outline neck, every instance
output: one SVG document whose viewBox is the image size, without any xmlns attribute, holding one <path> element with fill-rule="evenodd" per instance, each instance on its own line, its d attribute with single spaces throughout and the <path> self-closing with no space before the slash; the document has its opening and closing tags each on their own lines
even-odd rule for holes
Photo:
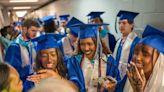
<svg viewBox="0 0 164 92">
<path fill-rule="evenodd" d="M 123 38 L 126 38 L 129 34 L 130 33 L 126 34 L 122 34 Z"/>
<path fill-rule="evenodd" d="M 27 41 L 28 41 L 28 38 L 24 35 L 26 34 L 22 34 L 22 40 Z"/>
<path fill-rule="evenodd" d="M 89 60 L 93 60 L 94 58 L 95 57 L 91 56 L 86 55 L 86 56 Z"/>
<path fill-rule="evenodd" d="M 132 31 L 133 30 L 129 31 L 126 33 L 122 33 L 123 38 L 128 36 Z"/>
<path fill-rule="evenodd" d="M 152 71 L 145 73 L 145 77 L 147 81 L 148 81 L 152 73 Z"/>
</svg>

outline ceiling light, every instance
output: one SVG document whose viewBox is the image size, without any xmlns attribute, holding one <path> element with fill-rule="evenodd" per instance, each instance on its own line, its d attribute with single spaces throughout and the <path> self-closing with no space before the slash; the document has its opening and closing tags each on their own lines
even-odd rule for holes
<svg viewBox="0 0 164 92">
<path fill-rule="evenodd" d="M 28 11 L 16 11 L 17 18 L 18 17 L 24 17 L 27 12 Z"/>
<path fill-rule="evenodd" d="M 38 0 L 11 0 L 8 2 L 13 3 L 18 3 L 31 2 L 38 2 Z"/>
<path fill-rule="evenodd" d="M 32 8 L 28 6 L 26 7 L 13 7 L 13 9 L 30 9 Z"/>
</svg>

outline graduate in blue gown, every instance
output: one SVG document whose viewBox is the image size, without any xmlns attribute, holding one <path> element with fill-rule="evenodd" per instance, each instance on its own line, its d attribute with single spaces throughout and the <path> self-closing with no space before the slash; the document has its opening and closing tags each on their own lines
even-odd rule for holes
<svg viewBox="0 0 164 92">
<path fill-rule="evenodd" d="M 64 82 L 69 85 L 65 85 L 63 83 L 62 87 L 64 85 L 64 90 L 68 92 L 69 88 L 69 87 L 73 90 L 75 90 L 72 92 L 77 92 L 77 88 L 73 83 L 68 80 L 67 79 L 67 69 L 65 65 L 64 64 L 63 57 L 60 51 L 59 46 L 56 39 L 60 35 L 56 34 L 49 34 L 51 33 L 43 35 L 42 35 L 39 37 L 32 39 L 32 41 L 37 42 L 37 54 L 35 64 L 35 71 L 36 73 L 34 75 L 28 76 L 28 80 L 33 81 L 34 83 L 38 84 L 36 83 L 42 84 L 42 80 L 44 83 L 44 81 L 49 79 L 60 80 L 55 82 L 54 82 L 59 89 L 54 89 L 54 91 L 59 92 L 57 91 L 61 90 L 59 81 L 64 81 Z M 52 89 L 48 89 L 42 88 L 47 92 L 52 92 Z M 38 85 L 36 87 L 37 89 Z M 67 88 L 68 86 L 68 90 Z M 63 87 L 62 88 L 63 90 Z"/>
<path fill-rule="evenodd" d="M 124 87 L 124 92 L 163 92 L 164 88 L 163 83 L 164 77 L 163 72 L 164 74 L 164 32 L 158 29 L 153 27 L 154 26 L 147 25 L 142 35 L 143 38 L 140 41 L 135 47 L 134 50 L 133 59 L 132 57 L 132 62 L 129 64 L 128 69 L 127 76 L 128 74 L 128 79 L 126 82 L 125 89 Z"/>
<path fill-rule="evenodd" d="M 105 43 L 107 43 L 108 48 L 113 52 L 114 52 L 114 49 L 116 44 L 116 40 L 113 34 L 110 33 L 109 30 L 108 26 L 104 25 L 106 26 L 100 26 L 99 28 L 100 36 Z M 89 19 L 88 20 L 89 23 L 96 24 L 103 24 L 103 19 L 101 17 L 102 14 L 104 14 L 104 12 L 98 11 L 93 11 L 91 12 L 87 15 Z"/>
<path fill-rule="evenodd" d="M 85 24 L 76 18 L 74 17 L 73 16 L 67 24 L 67 28 L 68 27 L 70 31 L 67 36 L 58 41 L 58 43 L 63 55 L 66 56 L 71 56 L 76 54 L 76 50 L 78 37 L 78 32 L 79 28 L 75 27 L 71 27 L 71 25 L 80 24 Z"/>
<path fill-rule="evenodd" d="M 110 90 L 115 90 L 111 88 L 115 88 L 116 84 L 115 82 L 110 84 L 110 83 L 108 82 L 105 87 L 104 84 L 99 83 L 99 81 L 97 81 L 101 78 L 104 78 L 108 76 L 111 76 L 117 80 L 120 80 L 119 76 L 119 72 L 117 68 L 117 64 L 112 56 L 111 57 L 110 51 L 108 51 L 107 47 L 103 47 L 106 46 L 102 43 L 101 42 L 99 37 L 98 24 L 82 24 L 84 25 L 79 25 L 79 29 L 80 29 L 79 33 L 78 50 L 78 55 L 74 56 L 73 55 L 70 59 L 69 58 L 67 63 L 68 73 L 68 79 L 70 80 L 79 88 L 80 92 L 100 92 Z M 110 85 L 110 88 L 109 86 Z"/>
<path fill-rule="evenodd" d="M 51 15 L 47 16 L 46 16 L 41 19 L 43 23 L 44 32 L 47 33 L 55 33 L 57 29 L 57 26 L 54 21 L 55 21 L 56 17 Z"/>
<path fill-rule="evenodd" d="M 116 60 L 117 64 L 118 62 L 119 73 L 120 71 L 121 82 L 120 80 L 117 86 L 120 88 L 116 88 L 116 92 L 122 92 L 127 78 L 126 71 L 127 67 L 127 63 L 129 63 L 132 57 L 132 54 L 135 46 L 139 41 L 140 39 L 139 38 L 133 30 L 134 28 L 134 19 L 139 13 L 128 11 L 121 10 L 117 15 L 118 18 L 119 16 L 119 29 L 122 35 L 122 37 L 117 41 L 115 49 L 113 55 Z"/>
<path fill-rule="evenodd" d="M 20 34 L 14 42 L 10 44 L 10 45 L 7 50 L 5 57 L 5 62 L 6 62 L 13 66 L 18 72 L 20 76 L 20 78 L 23 82 L 23 92 L 27 92 L 32 86 L 33 88 L 33 83 L 25 79 L 30 75 L 33 74 L 33 66 L 35 55 L 35 44 L 31 42 L 30 43 L 30 39 L 35 38 L 36 34 L 37 33 L 40 26 L 39 26 L 38 22 L 37 22 L 33 19 L 28 19 L 24 21 L 22 25 L 22 34 Z"/>
<path fill-rule="evenodd" d="M 66 25 L 67 25 L 67 24 L 69 20 L 70 15 L 68 14 L 63 14 L 65 15 L 60 15 L 59 17 L 59 21 L 60 25 L 58 29 L 57 28 L 57 33 L 64 35 L 65 35 L 70 32 L 69 31 L 69 30 Z"/>
</svg>

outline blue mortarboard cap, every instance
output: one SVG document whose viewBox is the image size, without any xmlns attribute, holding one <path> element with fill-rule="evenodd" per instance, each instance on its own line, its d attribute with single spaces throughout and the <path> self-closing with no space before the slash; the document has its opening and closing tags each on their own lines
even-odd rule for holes
<svg viewBox="0 0 164 92">
<path fill-rule="evenodd" d="M 43 22 L 41 18 L 36 18 L 35 20 L 40 24 L 38 25 L 43 25 Z"/>
<path fill-rule="evenodd" d="M 142 36 L 144 37 L 140 40 L 139 44 L 140 43 L 141 44 L 145 44 L 151 46 L 151 47 L 156 49 L 160 52 L 164 53 L 164 32 L 160 31 L 160 30 L 153 27 L 149 25 L 147 25 L 144 31 Z"/>
<path fill-rule="evenodd" d="M 144 37 L 152 35 L 159 35 L 163 37 L 164 37 L 164 32 L 160 31 L 160 30 L 149 25 L 147 25 L 142 35 L 142 37 Z"/>
<path fill-rule="evenodd" d="M 118 14 L 117 13 L 117 17 L 120 17 L 120 20 L 127 19 L 129 21 L 134 21 L 134 18 L 140 13 L 128 11 L 120 10 Z"/>
<path fill-rule="evenodd" d="M 98 26 L 105 25 L 109 25 L 107 24 L 84 24 L 80 25 L 73 25 L 76 27 L 78 26 L 79 30 L 79 38 L 82 39 L 88 38 L 97 37 L 98 27 Z"/>
<path fill-rule="evenodd" d="M 69 22 L 68 22 L 66 26 L 70 29 L 70 33 L 76 37 L 78 37 L 78 33 L 79 29 L 78 27 L 71 27 L 71 25 L 80 24 L 85 24 L 83 22 L 74 17 L 72 17 Z"/>
<path fill-rule="evenodd" d="M 61 22 L 62 21 L 68 21 L 68 17 L 71 15 L 68 14 L 66 15 L 60 15 L 59 17 Z"/>
<path fill-rule="evenodd" d="M 47 25 L 53 22 L 54 22 L 55 17 L 51 15 L 47 16 L 46 16 L 42 18 L 42 20 L 45 26 L 46 25 Z"/>
<path fill-rule="evenodd" d="M 31 40 L 33 42 L 37 42 L 37 51 L 39 51 L 51 48 L 59 48 L 59 46 L 56 39 L 58 38 L 58 34 L 44 34 L 46 35 L 42 35 L 38 37 Z"/>
<path fill-rule="evenodd" d="M 105 12 L 94 11 L 92 12 L 91 12 L 86 16 L 89 16 L 89 19 L 93 19 L 96 18 L 101 16 L 99 15 L 101 15 Z"/>
</svg>

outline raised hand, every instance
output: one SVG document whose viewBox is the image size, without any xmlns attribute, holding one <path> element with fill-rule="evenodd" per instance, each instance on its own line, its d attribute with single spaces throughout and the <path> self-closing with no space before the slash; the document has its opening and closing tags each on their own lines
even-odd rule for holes
<svg viewBox="0 0 164 92">
<path fill-rule="evenodd" d="M 60 78 L 61 80 L 61 76 L 59 74 L 52 70 L 48 69 L 44 69 L 39 71 L 38 70 L 37 74 L 29 76 L 28 76 L 27 80 L 31 81 L 35 83 L 39 83 L 42 79 L 46 78 L 51 77 L 59 79 Z"/>
<path fill-rule="evenodd" d="M 99 83 L 103 86 L 102 87 L 107 89 L 108 91 L 109 92 L 114 92 L 117 82 L 115 79 L 109 76 L 108 76 L 104 78 L 100 80 L 99 79 Z"/>
<path fill-rule="evenodd" d="M 135 63 L 134 62 L 130 62 L 130 64 L 128 64 L 128 68 L 127 72 L 128 78 L 132 87 L 134 92 L 143 92 L 144 90 L 144 88 L 146 84 L 146 80 L 143 69 L 141 68 L 139 69 L 137 68 Z"/>
</svg>

